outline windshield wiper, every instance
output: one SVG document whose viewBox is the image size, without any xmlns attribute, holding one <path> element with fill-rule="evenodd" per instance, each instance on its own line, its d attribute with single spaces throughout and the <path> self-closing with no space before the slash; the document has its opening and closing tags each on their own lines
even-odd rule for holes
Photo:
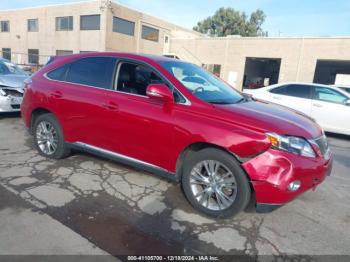
<svg viewBox="0 0 350 262">
<path fill-rule="evenodd" d="M 233 104 L 233 102 L 224 100 L 209 100 L 206 102 L 213 104 Z"/>
<path fill-rule="evenodd" d="M 237 104 L 240 103 L 248 101 L 247 98 L 243 97 L 236 102 Z"/>
</svg>

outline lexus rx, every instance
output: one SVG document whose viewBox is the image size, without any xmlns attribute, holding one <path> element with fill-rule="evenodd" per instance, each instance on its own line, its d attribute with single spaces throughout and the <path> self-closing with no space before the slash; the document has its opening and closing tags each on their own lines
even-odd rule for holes
<svg viewBox="0 0 350 262">
<path fill-rule="evenodd" d="M 26 82 L 22 113 L 25 124 L 33 135 L 36 148 L 45 157 L 59 159 L 68 156 L 72 148 L 83 150 L 125 163 L 180 182 L 187 199 L 193 207 L 207 215 L 215 217 L 230 217 L 244 209 L 252 199 L 260 212 L 270 211 L 294 199 L 302 193 L 319 185 L 331 171 L 332 157 L 323 131 L 313 120 L 299 113 L 271 103 L 256 101 L 238 92 L 221 80 L 198 66 L 178 60 L 165 57 L 119 53 L 87 53 L 55 58 Z"/>
</svg>

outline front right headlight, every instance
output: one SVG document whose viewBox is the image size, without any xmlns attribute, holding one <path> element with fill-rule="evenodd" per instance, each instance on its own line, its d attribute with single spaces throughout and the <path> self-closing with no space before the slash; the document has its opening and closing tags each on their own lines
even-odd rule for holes
<svg viewBox="0 0 350 262">
<path fill-rule="evenodd" d="M 315 152 L 312 147 L 310 143 L 305 139 L 300 137 L 290 136 L 285 136 L 279 135 L 275 133 L 266 133 L 266 134 L 270 141 L 272 146 L 272 148 L 280 150 L 289 152 L 301 156 L 315 158 L 316 156 Z"/>
</svg>

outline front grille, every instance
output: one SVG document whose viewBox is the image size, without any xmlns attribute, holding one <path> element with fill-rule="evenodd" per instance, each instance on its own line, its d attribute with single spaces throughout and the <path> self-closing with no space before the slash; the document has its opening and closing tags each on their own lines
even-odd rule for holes
<svg viewBox="0 0 350 262">
<path fill-rule="evenodd" d="M 16 90 L 12 89 L 2 89 L 7 95 L 15 97 L 22 97 L 23 95 L 22 93 Z"/>
<path fill-rule="evenodd" d="M 328 149 L 328 142 L 326 136 L 323 136 L 319 138 L 315 140 L 315 141 L 319 147 L 322 154 L 325 155 Z"/>
<path fill-rule="evenodd" d="M 10 106 L 14 109 L 20 109 L 20 105 L 12 105 Z"/>
</svg>

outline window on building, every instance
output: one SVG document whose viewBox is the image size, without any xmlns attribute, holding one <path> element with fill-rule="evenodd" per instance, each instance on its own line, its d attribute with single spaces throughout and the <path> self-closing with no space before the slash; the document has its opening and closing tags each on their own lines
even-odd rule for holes
<svg viewBox="0 0 350 262">
<path fill-rule="evenodd" d="M 80 29 L 83 30 L 100 30 L 100 15 L 82 15 L 84 16 L 80 16 Z"/>
<path fill-rule="evenodd" d="M 83 58 L 71 64 L 69 70 L 67 74 L 66 81 L 68 82 L 85 85 L 92 86 L 105 89 L 111 89 L 113 80 L 116 59 L 112 57 L 86 57 L 88 58 Z"/>
<path fill-rule="evenodd" d="M 73 54 L 73 51 L 71 50 L 56 50 L 56 55 L 58 56 L 69 55 Z"/>
<path fill-rule="evenodd" d="M 0 28 L 1 32 L 9 32 L 10 30 L 10 22 L 8 21 L 0 21 Z"/>
<path fill-rule="evenodd" d="M 134 36 L 134 33 L 135 23 L 131 21 L 126 20 L 121 18 L 115 17 L 113 17 L 113 32 L 117 32 L 123 34 Z"/>
<path fill-rule="evenodd" d="M 151 41 L 158 42 L 159 40 L 159 30 L 154 28 L 143 25 L 142 28 L 142 39 L 150 40 Z"/>
<path fill-rule="evenodd" d="M 31 64 L 39 64 L 39 50 L 37 49 L 28 49 L 28 63 Z"/>
<path fill-rule="evenodd" d="M 208 71 L 212 73 L 218 77 L 222 76 L 221 75 L 221 65 L 219 64 L 204 64 L 203 67 L 204 68 Z"/>
<path fill-rule="evenodd" d="M 39 27 L 38 24 L 38 19 L 28 19 L 27 22 L 27 26 L 28 32 L 38 32 Z"/>
<path fill-rule="evenodd" d="M 72 31 L 73 29 L 73 16 L 67 16 L 63 17 L 56 17 L 56 31 Z"/>
<path fill-rule="evenodd" d="M 11 61 L 11 48 L 2 48 L 2 56 L 3 58 L 8 60 Z"/>
<path fill-rule="evenodd" d="M 276 94 L 289 96 L 301 98 L 310 99 L 313 87 L 308 85 L 304 85 L 290 84 L 292 85 L 287 85 L 280 87 L 275 88 L 270 91 L 272 93 Z"/>
</svg>

